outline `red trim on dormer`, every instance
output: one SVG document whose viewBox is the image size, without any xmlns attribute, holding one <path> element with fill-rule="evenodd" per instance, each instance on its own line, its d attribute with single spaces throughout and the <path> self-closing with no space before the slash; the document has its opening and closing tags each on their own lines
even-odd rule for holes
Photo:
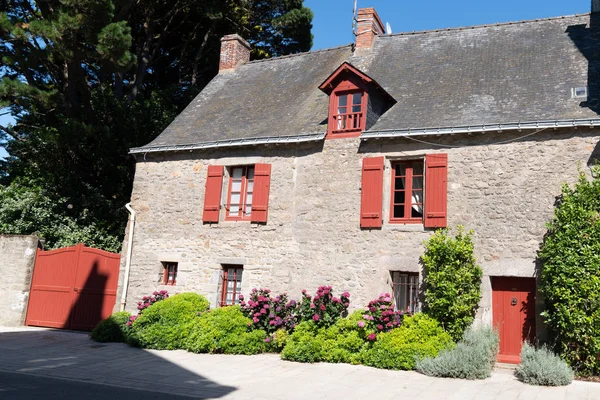
<svg viewBox="0 0 600 400">
<path fill-rule="evenodd" d="M 365 84 L 374 83 L 374 80 L 347 62 L 343 62 L 318 88 L 329 95 L 339 86 L 337 81 L 344 72 L 350 73 L 352 75 L 357 78 Z"/>
</svg>

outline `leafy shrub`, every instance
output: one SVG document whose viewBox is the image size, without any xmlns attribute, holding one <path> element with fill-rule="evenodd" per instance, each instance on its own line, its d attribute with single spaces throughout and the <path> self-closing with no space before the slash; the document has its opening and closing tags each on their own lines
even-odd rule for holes
<svg viewBox="0 0 600 400">
<path fill-rule="evenodd" d="M 521 363 L 517 368 L 515 372 L 516 377 L 521 381 L 532 385 L 553 386 L 564 386 L 571 383 L 573 379 L 573 370 L 562 360 L 552 352 L 546 348 L 536 349 L 527 343 L 525 343 L 521 352 Z"/>
<path fill-rule="evenodd" d="M 414 369 L 416 360 L 435 356 L 442 350 L 452 345 L 452 340 L 450 335 L 442 329 L 436 320 L 424 314 L 416 314 L 413 316 L 405 318 L 401 327 L 388 332 L 384 332 L 377 335 L 377 339 L 370 348 L 363 350 L 360 356 L 360 360 L 363 364 L 379 368 L 389 369 L 410 370 Z"/>
<path fill-rule="evenodd" d="M 314 297 L 309 296 L 306 290 L 302 290 L 302 299 L 299 311 L 300 320 L 305 321 L 311 320 L 319 327 L 327 327 L 333 325 L 339 318 L 348 316 L 349 299 L 350 293 L 344 292 L 339 298 L 333 296 L 332 286 L 320 286 L 317 291 Z"/>
<path fill-rule="evenodd" d="M 190 334 L 191 324 L 197 317 L 198 313 L 208 310 L 209 302 L 201 295 L 194 293 L 181 293 L 155 303 L 145 309 L 131 325 L 131 330 L 130 343 L 143 348 L 162 349 L 178 349 L 183 348 L 183 341 Z"/>
<path fill-rule="evenodd" d="M 405 313 L 402 311 L 394 311 L 394 305 L 392 301 L 391 295 L 386 293 L 387 294 L 382 294 L 376 299 L 369 302 L 362 317 L 365 321 L 361 324 L 359 321 L 359 326 L 364 327 L 375 332 L 387 332 L 400 326 Z"/>
<path fill-rule="evenodd" d="M 153 292 L 153 294 L 149 296 L 145 296 L 142 298 L 142 302 L 138 302 L 138 314 L 140 314 L 146 309 L 153 304 L 157 302 L 165 299 L 169 297 L 167 290 L 157 291 Z"/>
<path fill-rule="evenodd" d="M 544 294 L 546 309 L 542 314 L 556 345 L 555 349 L 563 359 L 567 360 L 579 375 L 600 375 L 600 328 L 600 267 L 600 170 L 595 166 L 593 170 L 595 178 L 588 180 L 584 174 L 580 173 L 579 179 L 574 188 L 564 185 L 552 221 L 548 226 L 548 231 L 539 254 L 542 262 L 540 291 Z"/>
<path fill-rule="evenodd" d="M 451 334 L 454 340 L 460 340 L 464 332 L 472 323 L 481 295 L 481 286 L 482 270 L 476 263 L 472 235 L 472 231 L 465 233 L 460 225 L 454 238 L 450 237 L 447 229 L 437 230 L 425 244 L 426 249 L 422 259 L 425 269 L 425 312 L 439 321 L 442 327 Z"/>
<path fill-rule="evenodd" d="M 243 295 L 240 295 L 241 304 L 241 309 L 245 316 L 251 319 L 252 328 L 266 331 L 267 333 L 271 334 L 280 329 L 284 329 L 293 330 L 297 322 L 296 312 L 297 304 L 295 300 L 289 300 L 286 293 L 277 296 L 273 299 L 271 297 L 269 289 L 257 289 L 255 288 L 251 291 L 249 300 L 246 302 Z"/>
<path fill-rule="evenodd" d="M 456 345 L 458 346 L 442 351 L 436 358 L 426 358 L 417 362 L 416 370 L 428 376 L 470 379 L 484 379 L 490 376 L 498 353 L 499 339 L 498 334 L 491 327 L 483 327 L 478 329 L 470 329 L 465 332 L 463 340 Z"/>
<path fill-rule="evenodd" d="M 265 337 L 265 343 L 267 343 L 267 350 L 278 353 L 282 351 L 285 346 L 290 335 L 288 331 L 284 329 L 279 329 L 273 335 Z"/>
<path fill-rule="evenodd" d="M 265 330 L 259 330 L 249 331 L 250 319 L 243 314 L 239 306 L 229 306 L 220 308 L 203 313 L 192 323 L 189 334 L 185 342 L 184 346 L 186 350 L 197 353 L 216 353 L 239 354 L 257 354 L 263 352 L 266 346 L 265 342 L 266 334 Z"/>
<path fill-rule="evenodd" d="M 347 363 L 358 363 L 360 351 L 366 346 L 366 331 L 356 323 L 362 318 L 360 310 L 348 318 L 341 318 L 332 326 L 319 328 L 314 321 L 305 321 L 299 324 L 294 333 L 290 335 L 282 352 L 282 358 L 286 360 L 311 363 L 316 362 Z"/>
<path fill-rule="evenodd" d="M 129 312 L 124 311 L 115 313 L 106 319 L 100 322 L 92 331 L 90 335 L 93 340 L 100 342 L 126 342 L 128 337 L 129 329 L 126 325 L 129 320 L 130 316 Z"/>
</svg>

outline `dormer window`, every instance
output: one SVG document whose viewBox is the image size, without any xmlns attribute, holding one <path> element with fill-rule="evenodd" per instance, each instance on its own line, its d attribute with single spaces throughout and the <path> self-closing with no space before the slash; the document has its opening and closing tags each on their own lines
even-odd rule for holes
<svg viewBox="0 0 600 400">
<path fill-rule="evenodd" d="M 366 96 L 362 92 L 343 92 L 335 94 L 337 106 L 336 111 L 337 113 L 333 115 L 333 125 L 332 133 L 336 134 L 340 133 L 357 132 L 364 130 L 364 109 L 363 100 Z"/>
<path fill-rule="evenodd" d="M 340 66 L 318 87 L 329 96 L 328 124 L 327 139 L 356 137 L 375 123 L 378 117 L 393 105 L 395 101 L 388 93 L 371 78 L 347 62 L 345 62 Z"/>
</svg>

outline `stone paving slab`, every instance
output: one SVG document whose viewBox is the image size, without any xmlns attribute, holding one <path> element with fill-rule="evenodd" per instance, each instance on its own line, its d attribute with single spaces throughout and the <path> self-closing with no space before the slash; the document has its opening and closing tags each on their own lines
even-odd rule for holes
<svg viewBox="0 0 600 400">
<path fill-rule="evenodd" d="M 577 381 L 566 387 L 552 388 L 530 386 L 518 382 L 510 371 L 494 372 L 491 378 L 479 381 L 432 378 L 410 371 L 390 371 L 344 364 L 305 364 L 286 362 L 273 354 L 253 356 L 199 355 L 178 350 L 171 351 L 141 350 L 117 343 L 101 344 L 92 341 L 83 333 L 35 328 L 0 328 L 0 369 L 4 371 L 97 383 L 201 398 L 246 399 L 359 399 L 370 398 L 380 400 L 404 398 L 433 399 L 566 400 L 600 400 L 600 384 Z"/>
</svg>

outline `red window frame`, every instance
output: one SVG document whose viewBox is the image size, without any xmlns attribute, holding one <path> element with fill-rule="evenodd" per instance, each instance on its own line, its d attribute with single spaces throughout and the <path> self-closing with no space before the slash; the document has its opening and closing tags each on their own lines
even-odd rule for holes
<svg viewBox="0 0 600 400">
<path fill-rule="evenodd" d="M 389 223 L 415 224 L 423 223 L 423 217 L 425 212 L 424 207 L 424 193 L 425 187 L 424 183 L 425 175 L 425 168 L 423 160 L 405 160 L 401 161 L 396 161 L 391 164 L 392 169 L 391 178 L 390 203 L 390 214 Z M 396 206 L 404 206 L 404 217 L 395 217 L 394 212 Z M 395 203 L 395 194 L 398 192 L 404 192 L 404 203 Z M 413 189 L 413 178 L 422 178 L 422 188 Z M 412 212 L 413 206 L 421 206 L 421 216 L 417 217 L 412 217 Z M 396 168 L 399 165 L 405 165 L 405 176 L 397 175 Z M 396 188 L 396 178 L 404 178 L 404 188 L 400 189 Z M 413 167 L 415 163 L 421 164 L 421 174 L 413 174 Z M 413 201 L 413 190 L 421 195 L 421 200 L 416 202 Z"/>
<path fill-rule="evenodd" d="M 220 307 L 239 304 L 239 296 L 241 293 L 241 280 L 243 276 L 243 267 L 236 265 L 223 265 L 222 277 L 220 301 Z M 232 302 L 227 301 L 228 288 L 228 284 L 229 278 L 232 278 L 233 285 L 232 286 Z M 233 272 L 231 277 L 230 270 Z M 238 284 L 238 276 L 239 278 L 239 287 Z"/>
<path fill-rule="evenodd" d="M 178 266 L 178 262 L 163 262 L 163 273 L 162 284 L 172 286 L 176 285 L 176 279 Z"/>
<path fill-rule="evenodd" d="M 251 194 L 254 195 L 254 179 L 255 165 L 248 165 L 246 166 L 236 166 L 230 168 L 230 172 L 228 188 L 228 193 L 225 220 L 233 221 L 246 220 L 251 220 L 251 212 L 246 214 L 248 192 L 247 189 L 250 181 L 253 185 Z M 232 188 L 234 177 L 233 177 L 235 169 L 242 169 L 242 174 L 240 188 L 240 198 L 238 207 L 238 215 L 231 215 L 231 202 Z M 248 179 L 250 169 L 252 172 L 252 178 Z M 250 207 L 252 207 L 252 203 L 250 203 Z"/>
<path fill-rule="evenodd" d="M 396 310 L 407 311 L 411 313 L 418 312 L 419 275 L 417 272 L 391 271 L 392 277 L 392 291 L 394 299 L 394 306 Z M 406 309 L 401 309 L 399 302 L 403 301 L 406 305 Z M 401 277 L 406 277 L 405 281 L 401 281 Z M 402 295 L 403 287 L 404 289 L 404 295 Z"/>
<path fill-rule="evenodd" d="M 339 137 L 342 135 L 361 133 L 365 129 L 366 121 L 366 91 L 358 89 L 360 90 L 341 90 L 333 92 L 330 114 L 331 116 L 330 121 L 331 125 L 330 132 L 334 137 Z M 358 112 L 352 111 L 355 106 L 353 99 L 355 94 L 361 94 L 361 102 L 357 105 L 361 108 Z M 346 105 L 342 106 L 339 105 L 340 99 L 345 96 L 347 99 Z M 339 109 L 343 107 L 346 107 L 346 112 L 340 114 Z M 339 126 L 342 121 L 347 125 L 343 128 L 339 128 Z"/>
</svg>

